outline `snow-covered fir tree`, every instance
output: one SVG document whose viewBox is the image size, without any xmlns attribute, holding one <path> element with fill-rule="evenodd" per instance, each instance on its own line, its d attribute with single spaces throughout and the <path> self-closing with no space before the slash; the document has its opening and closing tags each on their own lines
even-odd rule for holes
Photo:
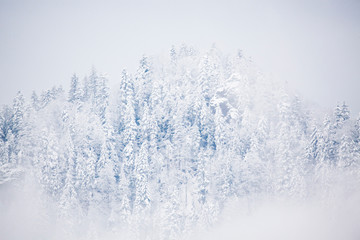
<svg viewBox="0 0 360 240">
<path fill-rule="evenodd" d="M 70 235 L 81 229 L 87 231 L 85 238 L 100 238 L 98 226 L 108 233 L 139 239 L 177 239 L 189 235 L 197 229 L 207 229 L 215 224 L 228 202 L 245 197 L 265 195 L 305 198 L 313 191 L 311 184 L 316 184 L 321 188 L 330 189 L 336 171 L 348 176 L 359 186 L 360 182 L 360 120 L 351 118 L 349 107 L 344 103 L 339 105 L 320 122 L 299 98 L 286 91 L 282 85 L 264 78 L 251 61 L 241 54 L 225 55 L 215 47 L 204 53 L 199 52 L 190 47 L 184 45 L 179 48 L 172 47 L 166 60 L 145 56 L 141 58 L 139 67 L 134 74 L 123 71 L 116 91 L 110 91 L 107 78 L 93 68 L 89 76 L 82 81 L 74 74 L 70 82 L 70 89 L 66 94 L 61 87 L 38 93 L 33 93 L 28 103 L 19 92 L 11 106 L 4 106 L 0 112 L 0 185 L 20 180 L 25 175 L 33 178 L 40 188 L 40 192 L 54 203 L 50 212 L 58 212 L 56 218 L 60 221 L 64 220 Z"/>
</svg>

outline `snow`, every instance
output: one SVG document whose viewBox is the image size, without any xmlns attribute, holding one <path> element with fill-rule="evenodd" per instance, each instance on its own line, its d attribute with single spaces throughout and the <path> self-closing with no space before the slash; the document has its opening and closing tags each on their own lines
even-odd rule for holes
<svg viewBox="0 0 360 240">
<path fill-rule="evenodd" d="M 55 87 L 38 95 L 34 93 L 31 102 L 25 101 L 20 92 L 12 105 L 4 107 L 0 113 L 0 210 L 5 213 L 0 217 L 0 234 L 7 239 L 41 238 L 52 239 L 203 239 L 265 239 L 339 239 L 341 235 L 348 239 L 355 239 L 360 236 L 359 228 L 355 223 L 360 222 L 358 202 L 360 194 L 360 119 L 351 119 L 348 106 L 344 103 L 337 106 L 332 114 L 318 122 L 317 112 L 311 112 L 300 98 L 286 91 L 284 86 L 263 76 L 252 62 L 237 54 L 227 56 L 214 47 L 207 52 L 201 53 L 183 45 L 180 49 L 172 48 L 169 58 L 156 59 L 144 56 L 137 71 L 132 74 L 124 70 L 117 89 L 109 89 L 106 77 L 93 69 L 90 75 L 82 81 L 74 74 L 69 93 Z"/>
</svg>

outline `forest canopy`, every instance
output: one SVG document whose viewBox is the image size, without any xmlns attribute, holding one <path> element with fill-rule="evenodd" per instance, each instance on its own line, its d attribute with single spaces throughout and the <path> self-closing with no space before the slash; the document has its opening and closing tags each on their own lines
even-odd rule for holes
<svg viewBox="0 0 360 240">
<path fill-rule="evenodd" d="M 0 200 L 4 210 L 8 204 L 5 189 L 9 187 L 23 191 L 35 185 L 41 204 L 42 217 L 36 221 L 46 225 L 49 218 L 63 226 L 58 231 L 73 236 L 78 239 L 95 239 L 101 235 L 100 230 L 116 236 L 120 234 L 125 239 L 174 239 L 185 238 L 197 229 L 207 229 L 215 224 L 228 202 L 240 199 L 280 198 L 307 199 L 318 196 L 329 200 L 334 192 L 334 184 L 345 179 L 348 192 L 356 190 L 360 184 L 360 118 L 351 118 L 349 107 L 344 103 L 339 104 L 331 114 L 324 116 L 320 122 L 314 112 L 304 104 L 302 99 L 289 93 L 283 85 L 265 78 L 252 62 L 240 53 L 229 55 L 224 54 L 214 47 L 204 53 L 187 46 L 172 48 L 168 57 L 160 60 L 154 57 L 142 57 L 137 71 L 131 74 L 124 69 L 116 89 L 109 88 L 107 78 L 93 68 L 88 77 L 80 78 L 75 74 L 71 78 L 69 92 L 58 86 L 39 94 L 35 92 L 27 101 L 19 91 L 11 106 L 4 106 L 0 113 Z"/>
</svg>

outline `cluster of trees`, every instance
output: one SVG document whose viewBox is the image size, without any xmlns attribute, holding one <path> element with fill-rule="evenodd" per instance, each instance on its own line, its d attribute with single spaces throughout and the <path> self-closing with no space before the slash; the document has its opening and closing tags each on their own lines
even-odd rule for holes
<svg viewBox="0 0 360 240">
<path fill-rule="evenodd" d="M 213 224 L 228 201 L 232 199 L 265 195 L 307 198 L 317 186 L 323 188 L 330 185 L 335 172 L 349 176 L 360 184 L 360 118 L 352 121 L 347 104 L 338 105 L 333 114 L 326 117 L 323 123 L 318 123 L 299 98 L 290 95 L 278 84 L 271 82 L 260 74 L 251 62 L 239 53 L 234 56 L 223 55 L 215 47 L 203 54 L 183 45 L 178 49 L 172 48 L 167 62 L 143 56 L 136 74 L 131 74 L 123 70 L 118 88 L 110 91 L 106 78 L 93 69 L 90 75 L 81 81 L 75 74 L 71 80 L 70 90 L 66 92 L 61 88 L 54 88 L 39 95 L 33 93 L 30 102 L 26 102 L 20 92 L 16 97 L 12 106 L 4 106 L 0 114 L 0 184 L 6 184 L 14 180 L 27 177 L 39 184 L 44 200 L 53 202 L 58 214 L 56 218 L 65 220 L 69 230 L 81 226 L 89 230 L 86 238 L 96 237 L 96 226 L 137 239 L 174 239 L 195 229 L 205 229 Z"/>
</svg>

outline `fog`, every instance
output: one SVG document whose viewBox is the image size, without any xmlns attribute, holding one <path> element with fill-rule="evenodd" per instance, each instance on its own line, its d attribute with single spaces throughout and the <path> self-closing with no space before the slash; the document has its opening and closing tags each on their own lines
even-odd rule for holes
<svg viewBox="0 0 360 240">
<path fill-rule="evenodd" d="M 332 184 L 325 189 L 314 186 L 314 191 L 304 199 L 294 198 L 287 196 L 272 196 L 266 195 L 249 196 L 229 201 L 217 222 L 211 229 L 194 231 L 187 239 L 215 240 L 222 239 L 234 239 L 255 240 L 259 239 L 280 240 L 284 239 L 333 240 L 342 239 L 353 240 L 360 239 L 360 209 L 358 205 L 360 200 L 360 192 L 358 186 L 350 185 L 354 181 L 334 172 Z M 0 193 L 1 199 L 0 231 L 3 239 L 99 239 L 130 239 L 125 231 L 107 231 L 102 224 L 90 225 L 85 218 L 82 225 L 72 226 L 70 218 L 66 221 L 59 221 L 50 200 L 44 199 L 37 187 L 31 182 L 31 178 L 26 178 L 26 182 L 20 189 L 18 185 L 1 185 Z"/>
<path fill-rule="evenodd" d="M 359 201 L 359 196 L 357 192 L 357 195 L 346 198 L 338 196 L 338 199 L 334 199 L 331 206 L 325 204 L 317 199 L 311 201 L 303 202 L 287 199 L 267 201 L 259 203 L 253 208 L 251 212 L 242 211 L 236 208 L 232 209 L 232 213 L 228 219 L 224 221 L 220 227 L 217 227 L 203 237 L 195 238 L 196 239 L 230 239 L 228 240 L 243 239 L 251 240 L 260 239 L 294 239 L 299 240 L 304 239 L 315 240 L 358 239 L 360 235 L 359 226 L 359 211 L 355 203 Z M 240 212 L 244 214 L 237 214 Z"/>
<path fill-rule="evenodd" d="M 337 168 L 324 160 L 326 180 L 320 179 L 318 186 L 304 173 L 300 182 L 307 186 L 290 185 L 294 194 L 266 194 L 265 190 L 256 196 L 256 183 L 251 194 L 228 199 L 215 224 L 210 229 L 196 229 L 183 238 L 208 240 L 227 239 L 306 239 L 327 240 L 360 238 L 360 218 L 359 157 L 357 148 L 360 142 L 353 133 L 356 118 L 360 110 L 360 2 L 355 0 L 283 1 L 231 1 L 105 1 L 54 1 L 0 0 L 0 105 L 9 104 L 19 90 L 23 92 L 28 101 L 33 90 L 40 91 L 61 85 L 67 90 L 73 72 L 82 78 L 89 73 L 94 65 L 99 72 L 106 73 L 111 85 L 119 86 L 123 67 L 135 74 L 142 55 L 158 56 L 168 54 L 173 45 L 187 44 L 203 51 L 215 44 L 223 53 L 235 53 L 240 50 L 258 66 L 267 78 L 278 80 L 286 85 L 286 90 L 305 96 L 305 102 L 319 111 L 331 109 L 344 100 L 351 108 L 351 121 L 346 129 L 349 138 L 343 138 L 344 131 L 340 129 L 336 136 L 325 144 L 337 142 L 336 149 L 341 149 L 344 159 L 354 165 L 353 171 L 344 164 Z M 75 210 L 69 217 L 59 216 L 58 199 L 52 199 L 42 186 L 37 186 L 38 178 L 29 171 L 16 168 L 16 177 L 5 182 L 6 156 L 10 159 L 11 151 L 21 159 L 23 152 L 30 152 L 31 161 L 37 161 L 30 148 L 34 134 L 30 130 L 28 145 L 21 145 L 23 151 L 12 151 L 4 137 L 0 176 L 0 239 L 132 239 L 131 233 L 119 227 L 109 231 L 110 227 L 96 215 L 78 216 Z M 48 132 L 38 123 L 43 120 L 51 126 L 53 122 L 45 119 L 47 115 L 61 120 L 55 122 L 67 121 L 63 110 L 69 108 L 70 115 L 75 122 L 83 117 L 85 124 L 78 122 L 76 126 L 89 132 L 77 138 L 81 140 L 97 131 L 102 131 L 100 121 L 90 121 L 93 112 L 85 112 L 92 107 L 78 108 L 63 97 L 42 112 L 31 121 L 38 136 L 47 136 Z M 307 159 L 303 154 L 313 138 L 311 126 L 316 120 L 306 122 L 306 139 L 296 139 L 302 147 L 301 156 L 293 155 L 297 159 Z M 284 140 L 275 127 L 267 146 L 270 153 L 276 152 L 277 140 Z M 321 124 L 325 116 L 321 113 L 319 124 L 319 139 L 333 133 Z M 257 130 L 258 121 L 253 121 L 253 131 L 245 139 L 249 145 Z M 256 180 L 256 170 L 250 171 L 252 165 L 250 160 L 250 167 L 244 167 L 244 172 L 250 173 L 250 181 Z M 280 103 L 274 100 L 272 116 L 278 116 Z M 184 139 L 196 138 L 192 132 L 184 132 Z M 289 165 L 296 177 L 296 167 L 307 172 L 300 166 Z M 280 181 L 282 177 L 270 171 L 269 175 Z M 331 113 L 333 126 L 338 123 L 335 114 Z M 247 117 L 243 111 L 238 117 L 240 122 Z M 64 128 L 59 128 L 57 136 L 63 137 Z M 42 161 L 47 166 L 48 155 L 44 154 Z M 37 152 L 44 145 L 39 140 Z M 333 149 L 323 148 L 324 155 Z M 58 152 L 56 140 L 52 147 Z M 254 119 L 258 118 L 258 112 L 253 112 Z M 304 189 L 304 195 L 295 195 Z M 346 146 L 347 140 L 355 145 Z M 276 118 L 272 125 L 278 127 Z M 232 159 L 232 152 L 225 157 Z M 91 105 L 97 101 L 90 101 L 86 104 Z M 223 129 L 232 133 L 232 128 Z M 256 106 L 264 110 L 267 106 Z M 188 103 L 191 107 L 192 101 L 191 97 Z M 257 100 L 250 97 L 249 102 Z M 313 172 L 320 170 L 314 167 Z"/>
<path fill-rule="evenodd" d="M 143 54 L 152 55 L 167 54 L 172 45 L 189 44 L 201 49 L 207 49 L 214 43 L 225 52 L 232 52 L 239 49 L 252 58 L 266 73 L 279 80 L 288 82 L 289 86 L 312 102 L 331 109 L 339 102 L 346 101 L 356 115 L 360 110 L 360 96 L 357 92 L 360 87 L 359 77 L 360 73 L 360 2 L 355 0 L 335 1 L 336 0 L 304 1 L 203 1 L 107 1 L 52 1 L 0 0 L 0 62 L 1 80 L 0 104 L 10 103 L 18 90 L 23 91 L 28 98 L 33 90 L 45 90 L 55 85 L 67 86 L 73 73 L 84 77 L 94 65 L 100 72 L 107 72 L 111 81 L 115 83 L 119 81 L 122 69 L 126 68 L 132 71 L 136 68 L 139 60 Z"/>
</svg>

